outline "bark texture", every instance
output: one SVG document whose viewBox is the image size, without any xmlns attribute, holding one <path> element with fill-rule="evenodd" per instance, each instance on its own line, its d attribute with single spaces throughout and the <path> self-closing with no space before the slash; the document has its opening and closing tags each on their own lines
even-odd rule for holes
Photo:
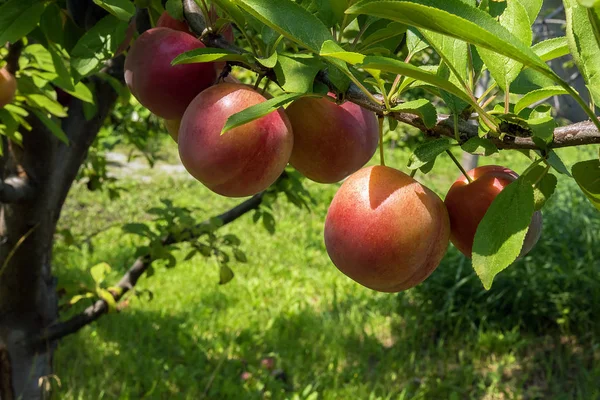
<svg viewBox="0 0 600 400">
<path fill-rule="evenodd" d="M 106 117 L 113 107 L 117 94 L 107 82 L 95 78 L 94 82 L 97 110 L 96 115 L 90 120 L 85 119 L 81 102 L 73 98 L 67 117 L 60 122 L 69 139 L 69 144 L 62 143 L 35 117 L 28 118 L 33 130 L 23 133 L 23 147 L 4 143 L 6 151 L 1 163 L 0 212 L 0 347 L 7 350 L 6 355 L 10 360 L 10 368 L 0 369 L 0 382 L 11 381 L 14 398 L 33 399 L 46 398 L 47 394 L 42 389 L 40 383 L 52 374 L 52 357 L 54 345 L 48 342 L 34 345 L 26 339 L 40 333 L 56 321 L 58 311 L 55 279 L 52 274 L 52 249 L 55 230 L 65 198 L 87 153 Z M 122 76 L 122 60 L 116 60 L 111 65 L 108 72 L 115 76 Z M 12 395 L 7 392 L 1 394 L 3 399 Z"/>
</svg>

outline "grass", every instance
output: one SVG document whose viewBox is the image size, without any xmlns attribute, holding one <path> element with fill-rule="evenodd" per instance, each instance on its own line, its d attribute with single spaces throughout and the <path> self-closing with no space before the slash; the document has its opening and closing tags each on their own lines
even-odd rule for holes
<svg viewBox="0 0 600 400">
<path fill-rule="evenodd" d="M 324 215 L 337 187 L 306 183 L 318 204 L 309 213 L 280 200 L 273 209 L 278 225 L 274 235 L 252 222 L 251 213 L 222 230 L 240 237 L 249 262 L 232 264 L 236 275 L 232 283 L 220 287 L 218 265 L 200 257 L 184 262 L 187 246 L 175 252 L 179 262 L 173 270 L 159 263 L 153 277 L 141 279 L 137 288 L 152 291 L 154 300 L 131 296 L 122 312 L 108 315 L 60 343 L 55 358 L 55 371 L 61 381 L 59 399 L 570 399 L 600 399 L 600 351 L 598 307 L 600 296 L 600 216 L 567 178 L 560 178 L 558 191 L 545 213 L 544 236 L 532 252 L 498 277 L 489 293 L 483 290 L 467 259 L 451 247 L 442 264 L 424 284 L 399 295 L 375 293 L 345 278 L 328 260 L 322 238 Z M 109 201 L 105 195 L 87 191 L 83 185 L 73 188 L 61 217 L 61 228 L 70 228 L 77 239 L 99 231 L 80 247 L 57 241 L 54 264 L 60 285 L 69 286 L 81 281 L 93 285 L 88 269 L 102 261 L 114 267 L 106 282 L 115 282 L 133 261 L 140 239 L 122 233 L 120 223 L 149 221 L 148 208 L 159 205 L 162 197 L 168 197 L 178 206 L 195 207 L 199 219 L 215 215 L 236 204 L 235 200 L 219 198 L 185 175 L 154 170 L 120 180 L 126 190 L 117 201 Z M 459 173 L 446 157 L 442 157 L 431 175 L 417 177 L 441 196 Z M 512 153 L 490 158 L 486 163 L 503 163 L 521 172 L 527 165 L 525 157 Z M 593 157 L 593 150 L 565 150 L 561 154 L 568 164 Z M 388 165 L 403 168 L 409 155 L 405 150 L 387 152 Z M 262 366 L 264 359 L 274 359 L 275 372 Z M 83 301 L 65 314 L 70 315 L 90 303 Z"/>
</svg>

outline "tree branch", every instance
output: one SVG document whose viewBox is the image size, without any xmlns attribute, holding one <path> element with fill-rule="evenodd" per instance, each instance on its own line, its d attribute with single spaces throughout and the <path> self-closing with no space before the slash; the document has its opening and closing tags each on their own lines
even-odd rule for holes
<svg viewBox="0 0 600 400">
<path fill-rule="evenodd" d="M 553 148 L 595 144 L 600 143 L 600 134 L 592 122 L 584 122 L 570 125 L 556 129 L 554 142 L 549 146 Z M 194 0 L 183 0 L 184 14 L 189 25 L 193 32 L 199 35 L 206 46 L 220 48 L 240 54 L 248 52 L 228 42 L 221 36 L 206 31 L 203 19 L 197 17 L 202 15 L 198 6 Z M 354 84 L 350 85 L 346 93 L 340 93 L 333 83 L 329 78 L 327 71 L 320 71 L 316 78 L 316 80 L 328 86 L 330 90 L 345 99 L 380 115 L 384 115 L 385 109 L 383 101 L 379 104 L 374 102 Z M 400 122 L 410 125 L 419 129 L 429 136 L 446 136 L 454 138 L 453 120 L 444 115 L 440 117 L 436 126 L 428 129 L 418 115 L 406 113 L 394 113 L 390 115 Z M 516 138 L 506 135 L 504 140 L 489 137 L 499 149 L 539 149 L 531 138 Z M 478 136 L 478 128 L 462 119 L 459 123 L 459 129 L 461 140 L 466 141 L 471 138 Z M 257 64 L 250 66 L 240 63 L 229 63 L 233 65 L 240 65 L 261 75 L 268 76 L 273 82 L 278 82 L 273 70 Z M 380 95 L 374 94 L 375 98 L 383 100 Z"/>
<path fill-rule="evenodd" d="M 28 179 L 14 176 L 16 177 L 10 177 L 3 181 L 0 181 L 0 203 L 7 204 L 12 204 L 31 199 L 35 192 Z"/>
<path fill-rule="evenodd" d="M 103 300 L 99 300 L 79 314 L 66 321 L 55 324 L 47 328 L 37 336 L 29 339 L 29 344 L 33 346 L 45 346 L 48 342 L 52 342 L 74 333 L 98 319 L 103 315 L 108 312 L 108 304 Z M 148 256 L 138 258 L 124 275 L 116 286 L 120 289 L 120 293 L 113 291 L 112 294 L 116 302 L 120 301 L 126 293 L 134 288 L 140 278 L 148 269 L 151 265 L 153 260 Z M 245 214 L 259 207 L 262 202 L 265 191 L 256 195 L 225 212 L 221 214 L 217 217 L 223 222 L 223 226 L 228 224 L 236 220 Z M 176 238 L 169 236 L 163 239 L 163 245 L 173 244 L 177 243 Z M 203 221 L 201 225 L 211 223 L 208 221 Z"/>
</svg>

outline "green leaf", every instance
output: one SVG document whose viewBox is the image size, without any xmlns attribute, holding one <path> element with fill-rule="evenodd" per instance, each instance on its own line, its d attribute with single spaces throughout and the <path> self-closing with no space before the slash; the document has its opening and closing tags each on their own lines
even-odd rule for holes
<svg viewBox="0 0 600 400">
<path fill-rule="evenodd" d="M 600 0 L 576 0 L 578 1 L 580 5 L 590 8 L 600 6 Z"/>
<path fill-rule="evenodd" d="M 418 115 L 423 121 L 426 127 L 431 128 L 435 126 L 437 122 L 437 112 L 434 106 L 429 100 L 425 99 L 416 100 L 407 102 L 394 106 L 390 111 L 399 112 L 403 112 L 412 113 Z"/>
<path fill-rule="evenodd" d="M 168 0 L 165 5 L 165 8 L 169 15 L 174 18 L 180 21 L 184 19 L 183 4 L 184 3 L 180 0 Z"/>
<path fill-rule="evenodd" d="M 440 91 L 439 94 L 442 99 L 446 104 L 450 110 L 452 114 L 458 115 L 461 114 L 464 109 L 470 104 L 460 99 L 455 96 L 444 91 Z M 449 81 L 455 84 L 462 89 L 464 87 L 460 82 L 459 84 L 459 80 L 455 75 L 451 73 L 450 69 L 446 63 L 443 60 L 438 67 L 436 75 L 441 78 Z"/>
<path fill-rule="evenodd" d="M 514 112 L 518 114 L 524 109 L 529 106 L 533 104 L 548 98 L 558 95 L 564 95 L 569 93 L 566 90 L 559 86 L 553 86 L 535 90 L 529 93 L 520 99 L 515 106 Z"/>
<path fill-rule="evenodd" d="M 534 109 L 530 110 L 528 119 L 533 119 L 547 117 L 552 116 L 552 108 L 550 105 L 546 104 L 537 105 Z M 523 113 L 519 114 L 522 115 Z"/>
<path fill-rule="evenodd" d="M 234 21 L 237 26 L 242 27 L 246 26 L 246 19 L 243 12 L 240 9 L 234 2 L 236 0 L 213 0 L 212 2 L 218 6 Z M 176 0 L 174 1 L 180 1 Z"/>
<path fill-rule="evenodd" d="M 368 36 L 364 36 L 358 48 L 359 51 L 365 51 L 366 49 L 373 48 L 374 45 L 379 44 L 388 40 L 392 38 L 398 37 L 398 40 L 401 40 L 400 36 L 402 36 L 406 31 L 406 25 L 396 22 L 383 21 L 388 25 L 376 30 Z"/>
<path fill-rule="evenodd" d="M 290 55 L 286 54 L 278 54 L 278 62 L 274 69 L 278 82 L 285 92 L 300 93 L 307 93 L 313 91 L 313 86 L 316 76 L 320 70 L 324 68 L 324 63 L 313 55 L 305 54 Z"/>
<path fill-rule="evenodd" d="M 220 266 L 219 276 L 220 276 L 219 284 L 222 285 L 229 283 L 234 277 L 234 274 L 230 267 L 229 267 L 225 264 L 221 263 Z"/>
<path fill-rule="evenodd" d="M 534 45 L 531 49 L 544 61 L 549 61 L 561 57 L 568 55 L 570 52 L 568 42 L 566 37 L 557 37 L 540 42 Z"/>
<path fill-rule="evenodd" d="M 0 46 L 3 46 L 6 42 L 13 43 L 30 33 L 37 25 L 45 9 L 46 3 L 38 0 L 10 0 L 0 6 Z"/>
<path fill-rule="evenodd" d="M 24 56 L 33 57 L 39 68 L 45 71 L 51 72 L 55 72 L 54 66 L 50 52 L 43 46 L 39 44 L 34 44 L 26 47 L 23 51 L 22 55 Z"/>
<path fill-rule="evenodd" d="M 229 117 L 221 132 L 223 134 L 235 128 L 260 118 L 268 114 L 277 110 L 281 107 L 305 95 L 301 93 L 289 93 L 291 94 L 286 94 L 276 97 L 250 107 Z"/>
<path fill-rule="evenodd" d="M 66 92 L 72 96 L 81 100 L 88 103 L 94 103 L 94 96 L 92 92 L 83 82 L 79 82 L 75 85 L 74 90 L 70 90 L 67 88 L 61 85 L 61 83 L 53 80 L 53 83 L 60 87 Z"/>
<path fill-rule="evenodd" d="M 56 49 L 54 45 L 49 45 L 48 49 L 51 55 L 56 72 L 58 76 L 56 80 L 60 85 L 62 87 L 66 88 L 67 90 L 74 91 L 75 89 L 71 75 L 65 64 L 65 61 L 60 53 L 60 49 Z"/>
<path fill-rule="evenodd" d="M 236 0 L 238 5 L 263 23 L 287 38 L 310 50 L 318 54 L 324 42 L 328 40 L 333 40 L 331 33 L 327 27 L 315 16 L 299 5 L 290 0 L 278 0 L 275 7 L 272 0 Z"/>
<path fill-rule="evenodd" d="M 92 298 L 95 296 L 94 293 L 89 292 L 83 295 L 76 295 L 72 297 L 69 301 L 68 305 L 73 305 L 80 301 L 84 299 Z"/>
<path fill-rule="evenodd" d="M 90 270 L 91 275 L 95 283 L 98 285 L 102 283 L 106 277 L 112 270 L 112 269 L 109 264 L 105 263 L 101 263 L 92 267 Z"/>
<path fill-rule="evenodd" d="M 538 15 L 542 8 L 543 4 L 543 0 L 518 0 L 525 9 L 529 18 L 530 26 L 533 25 L 536 20 Z"/>
<path fill-rule="evenodd" d="M 501 89 L 504 90 L 516 79 L 523 67 L 523 64 L 514 60 L 510 57 L 503 56 L 498 54 L 492 50 L 487 50 L 483 48 L 479 48 L 479 54 L 493 77 L 496 81 Z M 521 2 L 514 0 L 507 2 L 507 7 L 499 18 L 499 23 L 520 40 L 525 45 L 530 46 L 533 38 L 532 34 L 531 25 L 527 11 Z"/>
<path fill-rule="evenodd" d="M 570 49 L 574 60 L 580 70 L 595 103 L 600 105 L 600 19 L 594 9 L 588 9 L 578 4 L 576 0 L 563 0 L 565 7 L 567 26 L 566 35 L 568 39 Z"/>
<path fill-rule="evenodd" d="M 96 75 L 108 82 L 111 86 L 118 94 L 121 99 L 124 99 L 126 105 L 131 97 L 131 93 L 125 84 L 114 77 L 106 73 L 101 72 Z"/>
<path fill-rule="evenodd" d="M 561 174 L 567 175 L 567 176 L 571 177 L 571 174 L 564 163 L 556 153 L 555 151 L 550 151 L 547 156 L 546 163 L 552 167 L 553 169 Z"/>
<path fill-rule="evenodd" d="M 488 139 L 477 137 L 473 137 L 463 144 L 461 148 L 465 151 L 472 154 L 484 156 L 489 156 L 499 151 L 494 143 Z"/>
<path fill-rule="evenodd" d="M 135 5 L 129 0 L 93 0 L 94 3 L 103 8 L 110 13 L 122 21 L 128 22 L 135 13 Z"/>
<path fill-rule="evenodd" d="M 129 223 L 124 225 L 123 224 L 122 230 L 127 233 L 133 234 L 152 239 L 155 235 L 146 224 L 134 223 Z"/>
<path fill-rule="evenodd" d="M 424 29 L 419 30 L 428 42 L 442 58 L 443 62 L 447 64 L 453 72 L 450 78 L 451 82 L 458 86 L 461 86 L 461 82 L 467 82 L 468 78 L 468 44 L 461 40 Z M 458 73 L 458 77 L 454 74 L 454 70 Z"/>
<path fill-rule="evenodd" d="M 364 60 L 366 55 L 356 52 L 352 52 L 346 51 L 335 42 L 332 40 L 326 40 L 323 44 L 320 50 L 319 55 L 327 58 L 343 61 L 352 65 L 361 64 Z"/>
<path fill-rule="evenodd" d="M 557 185 L 557 177 L 552 174 L 548 173 L 534 186 L 534 211 L 540 211 L 544 206 L 549 199 L 555 192 Z"/>
<path fill-rule="evenodd" d="M 577 163 L 573 166 L 572 171 L 573 176 L 583 192 L 597 209 L 600 210 L 600 161 L 596 159 Z"/>
<path fill-rule="evenodd" d="M 329 27 L 332 27 L 337 24 L 341 24 L 345 9 L 347 6 L 347 0 L 337 0 L 333 1 L 329 0 L 301 0 L 297 2 L 300 4 L 310 12 L 314 14 Z M 342 18 L 339 17 L 341 13 Z"/>
<path fill-rule="evenodd" d="M 205 47 L 203 48 L 198 48 L 181 54 L 174 59 L 171 64 L 174 65 L 183 64 L 202 63 L 220 61 L 231 61 L 242 62 L 250 65 L 252 56 L 235 53 L 226 50 L 215 48 Z"/>
<path fill-rule="evenodd" d="M 273 215 L 268 212 L 263 212 L 262 215 L 262 220 L 264 228 L 272 235 L 275 233 L 275 226 L 276 224 Z"/>
<path fill-rule="evenodd" d="M 414 170 L 418 169 L 433 161 L 441 154 L 453 147 L 448 138 L 440 138 L 428 141 L 418 146 L 410 157 L 408 165 L 408 169 Z"/>
<path fill-rule="evenodd" d="M 81 77 L 87 76 L 101 69 L 105 61 L 111 58 L 119 45 L 123 42 L 128 25 L 127 23 L 119 20 L 112 15 L 108 15 L 97 23 L 81 37 L 74 47 L 71 53 L 71 65 L 74 70 L 78 72 Z"/>
<path fill-rule="evenodd" d="M 555 119 L 551 116 L 546 116 L 546 117 L 531 119 L 527 121 L 533 133 L 533 140 L 539 147 L 544 149 L 553 142 L 554 138 L 554 131 L 556 127 Z"/>
<path fill-rule="evenodd" d="M 63 25 L 60 8 L 55 4 L 49 4 L 46 8 L 42 15 L 39 23 L 42 31 L 48 40 L 49 42 L 53 42 L 62 45 L 64 38 L 64 32 Z"/>
<path fill-rule="evenodd" d="M 235 235 L 231 234 L 228 234 L 223 237 L 224 242 L 228 244 L 229 245 L 235 246 L 239 246 L 241 244 L 241 240 Z"/>
<path fill-rule="evenodd" d="M 403 0 L 399 1 L 363 0 L 350 7 L 345 13 L 350 14 L 364 14 L 377 16 L 393 20 L 417 27 L 448 35 L 499 53 L 540 71 L 556 79 L 560 79 L 532 50 L 489 15 L 485 12 L 467 5 L 459 0 Z"/>
<path fill-rule="evenodd" d="M 192 259 L 197 253 L 198 255 L 198 251 L 197 249 L 193 249 L 184 257 L 184 261 L 188 261 Z"/>
<path fill-rule="evenodd" d="M 406 39 L 408 54 L 409 58 L 411 58 L 420 51 L 424 50 L 429 47 L 429 45 L 418 31 L 413 29 L 408 29 L 406 33 Z"/>
<path fill-rule="evenodd" d="M 494 200 L 477 229 L 474 240 L 473 249 L 473 266 L 485 289 L 489 290 L 495 276 L 514 262 L 520 254 L 526 234 L 534 212 L 534 193 L 532 185 L 523 179 L 519 179 L 504 188 Z"/>
<path fill-rule="evenodd" d="M 247 257 L 245 253 L 237 248 L 235 248 L 232 250 L 234 256 L 237 261 L 243 263 L 247 263 Z"/>
<path fill-rule="evenodd" d="M 98 287 L 96 291 L 98 296 L 106 302 L 108 306 L 108 312 L 111 313 L 116 311 L 117 310 L 117 306 L 116 301 L 114 297 L 108 290 L 100 288 L 99 289 Z"/>
<path fill-rule="evenodd" d="M 63 130 L 62 130 L 61 126 L 51 119 L 44 113 L 36 109 L 30 109 L 42 123 L 49 129 L 51 133 L 64 143 L 68 145 L 69 144 L 69 140 L 67 136 Z"/>
<path fill-rule="evenodd" d="M 16 142 L 22 144 L 20 140 L 15 140 L 17 139 L 15 134 L 20 125 L 19 121 L 15 117 L 11 112 L 4 108 L 0 108 L 0 134 L 7 136 L 11 140 Z M 4 155 L 3 154 L 3 150 L 0 146 L 0 156 Z"/>
<path fill-rule="evenodd" d="M 361 67 L 365 69 L 371 69 L 383 71 L 410 77 L 436 86 L 456 96 L 469 104 L 473 103 L 471 98 L 462 90 L 447 80 L 440 77 L 433 73 L 423 69 L 419 68 L 407 63 L 389 58 L 377 56 L 366 56 Z"/>
<path fill-rule="evenodd" d="M 267 58 L 258 58 L 257 60 L 259 63 L 267 68 L 274 68 L 278 61 L 278 54 L 276 51 Z"/>
<path fill-rule="evenodd" d="M 524 69 L 518 76 L 516 80 L 511 84 L 510 89 L 511 94 L 519 94 L 524 95 L 530 92 L 535 90 L 553 86 L 555 85 L 555 82 L 550 78 L 546 76 L 539 72 L 532 69 Z"/>
</svg>

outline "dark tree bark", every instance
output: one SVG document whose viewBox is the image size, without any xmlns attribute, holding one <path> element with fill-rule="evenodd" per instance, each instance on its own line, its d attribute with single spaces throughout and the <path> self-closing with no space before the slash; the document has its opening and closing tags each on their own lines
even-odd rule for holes
<svg viewBox="0 0 600 400">
<path fill-rule="evenodd" d="M 0 195 L 0 347 L 6 347 L 11 368 L 0 369 L 0 382 L 11 381 L 14 398 L 33 399 L 46 398 L 39 384 L 40 379 L 52 374 L 52 357 L 54 346 L 50 344 L 32 345 L 25 339 L 41 332 L 56 321 L 58 313 L 55 280 L 52 275 L 52 255 L 53 237 L 65 198 L 91 145 L 117 98 L 117 94 L 107 82 L 95 79 L 95 91 L 97 114 L 87 122 L 83 113 L 83 103 L 73 98 L 67 117 L 62 120 L 62 127 L 69 139 L 68 145 L 61 142 L 35 117 L 28 118 L 33 130 L 23 133 L 23 148 L 9 144 L 2 160 Z M 122 78 L 123 59 L 111 63 L 108 72 L 117 77 Z M 1 393 L 3 399 L 10 397 L 10 392 Z"/>
</svg>

